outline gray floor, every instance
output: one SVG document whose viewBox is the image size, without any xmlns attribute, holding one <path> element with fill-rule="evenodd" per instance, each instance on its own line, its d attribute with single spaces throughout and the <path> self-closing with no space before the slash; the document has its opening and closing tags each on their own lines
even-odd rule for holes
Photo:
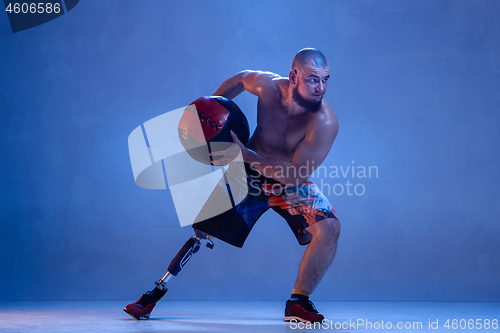
<svg viewBox="0 0 500 333">
<path fill-rule="evenodd" d="M 283 322 L 283 302 L 267 301 L 263 302 L 205 301 L 171 301 L 158 303 L 149 320 L 139 321 L 131 319 L 122 309 L 127 302 L 109 301 L 49 301 L 45 302 L 33 301 L 31 302 L 0 302 L 0 332 L 293 332 L 306 330 L 308 327 Z M 323 302 L 317 301 L 316 305 L 329 321 L 322 326 L 321 330 L 368 332 L 384 331 L 407 332 L 420 332 L 424 331 L 443 332 L 500 332 L 500 328 L 491 322 L 488 329 L 484 328 L 485 319 L 500 320 L 500 303 L 455 302 Z M 470 327 L 460 328 L 460 319 L 474 320 Z M 451 326 L 453 318 L 458 320 L 456 329 L 443 327 L 448 319 Z M 437 321 L 438 329 L 429 329 L 429 322 L 435 327 Z M 483 329 L 477 329 L 482 321 Z M 397 329 L 398 322 L 402 329 Z M 387 328 L 390 322 L 392 329 Z"/>
</svg>

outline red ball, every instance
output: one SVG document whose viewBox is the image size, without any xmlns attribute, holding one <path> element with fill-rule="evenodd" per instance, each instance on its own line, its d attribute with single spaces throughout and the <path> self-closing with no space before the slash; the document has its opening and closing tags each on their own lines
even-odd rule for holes
<svg viewBox="0 0 500 333">
<path fill-rule="evenodd" d="M 211 160 L 209 152 L 223 150 L 229 147 L 233 141 L 230 132 L 231 130 L 237 135 L 239 140 L 245 145 L 248 143 L 250 132 L 248 122 L 245 116 L 239 107 L 231 100 L 221 96 L 202 96 L 186 107 L 180 121 L 178 126 L 179 136 L 181 143 L 191 157 L 196 160 L 205 164 L 210 164 Z"/>
</svg>

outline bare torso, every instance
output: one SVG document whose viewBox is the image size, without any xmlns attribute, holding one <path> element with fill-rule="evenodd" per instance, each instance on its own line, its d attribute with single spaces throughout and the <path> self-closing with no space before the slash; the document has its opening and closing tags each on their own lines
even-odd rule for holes
<svg viewBox="0 0 500 333">
<path fill-rule="evenodd" d="M 330 150 L 338 131 L 338 124 L 335 114 L 329 104 L 323 99 L 329 74 L 329 66 L 318 68 L 306 65 L 299 76 L 296 70 L 291 71 L 288 78 L 269 72 L 246 70 L 240 72 L 227 79 L 216 91 L 213 95 L 221 95 L 232 99 L 245 90 L 258 97 L 257 110 L 257 126 L 246 147 L 237 141 L 239 148 L 213 152 L 212 156 L 223 156 L 214 161 L 214 165 L 225 165 L 234 159 L 241 149 L 245 162 L 254 166 L 259 172 L 267 177 L 289 185 L 304 181 L 314 170 L 315 166 L 321 165 Z M 295 99 L 300 100 L 300 104 L 315 103 L 320 102 L 316 112 L 309 112 L 310 108 L 299 105 Z M 283 170 L 299 170 L 304 167 L 307 171 L 307 175 L 283 174 Z"/>
<path fill-rule="evenodd" d="M 305 113 L 297 115 L 291 115 L 285 101 L 289 83 L 288 79 L 280 77 L 273 80 L 278 88 L 274 93 L 268 93 L 259 97 L 257 108 L 257 126 L 248 143 L 247 147 L 264 156 L 290 161 L 294 153 L 296 148 L 304 138 L 308 129 L 313 126 L 316 117 L 324 115 L 325 111 L 323 108 L 315 114 Z"/>
</svg>

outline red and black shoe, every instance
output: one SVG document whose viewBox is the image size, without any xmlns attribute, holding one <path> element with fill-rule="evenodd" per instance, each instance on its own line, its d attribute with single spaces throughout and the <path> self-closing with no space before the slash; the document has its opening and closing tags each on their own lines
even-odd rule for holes
<svg viewBox="0 0 500 333">
<path fill-rule="evenodd" d="M 321 322 L 324 320 L 324 316 L 318 313 L 318 312 L 314 305 L 308 298 L 300 300 L 295 297 L 291 297 L 286 303 L 284 321 L 291 322 L 289 321 L 304 322 Z"/>
<path fill-rule="evenodd" d="M 165 294 L 167 290 L 162 291 L 156 288 L 155 289 L 142 295 L 139 300 L 133 303 L 127 305 L 124 309 L 124 311 L 137 320 L 141 320 L 150 318 L 151 312 L 155 306 L 157 301 Z"/>
</svg>

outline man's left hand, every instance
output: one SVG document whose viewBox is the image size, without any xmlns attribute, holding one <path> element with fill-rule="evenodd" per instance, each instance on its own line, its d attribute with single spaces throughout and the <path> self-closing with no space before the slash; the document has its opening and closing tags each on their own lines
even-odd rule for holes
<svg viewBox="0 0 500 333">
<path fill-rule="evenodd" d="M 244 156 L 244 153 L 248 150 L 241 142 L 233 131 L 230 131 L 231 136 L 233 139 L 233 144 L 228 148 L 223 150 L 217 151 L 212 151 L 210 155 L 212 156 L 213 160 L 212 165 L 218 166 L 227 165 L 235 159 L 241 151 L 242 156 Z"/>
</svg>

